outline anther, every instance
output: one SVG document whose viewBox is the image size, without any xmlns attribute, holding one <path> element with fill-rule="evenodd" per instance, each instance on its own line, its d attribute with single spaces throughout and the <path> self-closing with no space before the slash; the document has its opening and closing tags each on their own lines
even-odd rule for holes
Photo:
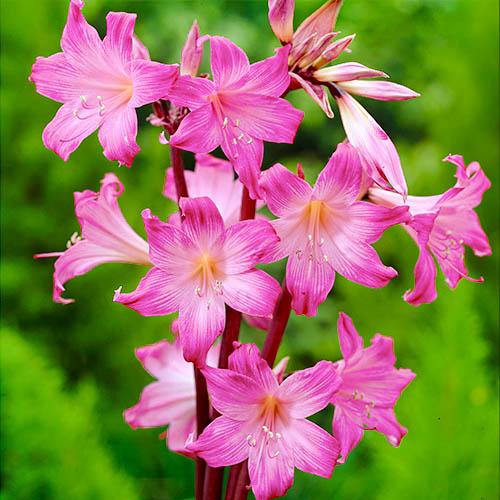
<svg viewBox="0 0 500 500">
<path fill-rule="evenodd" d="M 243 139 L 244 135 L 242 132 L 237 138 L 239 140 Z"/>
<path fill-rule="evenodd" d="M 201 297 L 201 289 L 200 287 L 196 287 L 195 290 L 195 294 L 199 297 Z"/>
<path fill-rule="evenodd" d="M 329 260 L 327 255 L 325 254 L 324 253 L 323 258 L 324 262 L 328 262 Z"/>
<path fill-rule="evenodd" d="M 253 143 L 253 139 L 251 138 L 250 137 L 247 141 L 247 144 L 252 144 Z"/>
<path fill-rule="evenodd" d="M 268 433 L 269 432 L 269 428 L 265 425 L 264 426 L 263 424 L 262 429 L 265 433 Z"/>
<path fill-rule="evenodd" d="M 233 137 L 232 142 L 234 145 L 237 145 L 237 139 Z"/>
<path fill-rule="evenodd" d="M 278 431 L 275 435 L 277 439 L 281 439 L 282 436 Z"/>
<path fill-rule="evenodd" d="M 229 118 L 225 117 L 224 116 L 223 125 L 222 124 L 223 128 L 226 128 L 228 124 L 228 119 Z"/>
<path fill-rule="evenodd" d="M 238 119 L 235 120 L 236 127 L 239 127 L 240 125 L 240 120 Z"/>
</svg>

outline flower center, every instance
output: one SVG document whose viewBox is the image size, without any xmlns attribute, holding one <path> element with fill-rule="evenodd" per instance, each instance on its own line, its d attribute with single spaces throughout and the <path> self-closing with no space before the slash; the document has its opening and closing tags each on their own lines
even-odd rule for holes
<svg viewBox="0 0 500 500">
<path fill-rule="evenodd" d="M 302 216 L 303 226 L 306 230 L 307 238 L 302 248 L 297 249 L 295 253 L 300 259 L 305 254 L 309 261 L 328 262 L 328 256 L 323 252 L 322 247 L 325 241 L 321 233 L 325 233 L 325 227 L 330 209 L 324 201 L 318 200 L 311 200 L 304 208 Z"/>
<path fill-rule="evenodd" d="M 219 273 L 216 260 L 208 253 L 205 251 L 195 263 L 195 268 L 194 273 L 198 280 L 198 285 L 195 289 L 195 293 L 200 297 L 205 296 L 213 291 L 217 294 L 222 295 L 223 291 L 222 286 L 222 282 L 217 278 L 220 273 Z"/>
</svg>

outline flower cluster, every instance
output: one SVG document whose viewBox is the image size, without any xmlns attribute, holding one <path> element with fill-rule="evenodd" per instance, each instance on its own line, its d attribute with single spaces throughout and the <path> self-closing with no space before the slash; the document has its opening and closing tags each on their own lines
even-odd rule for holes
<svg viewBox="0 0 500 500">
<path fill-rule="evenodd" d="M 336 274 L 365 287 L 382 288 L 398 275 L 395 269 L 384 265 L 373 245 L 390 226 L 402 225 L 418 246 L 414 289 L 405 293 L 404 301 L 416 305 L 436 300 L 436 261 L 453 289 L 462 277 L 473 282 L 464 264 L 465 244 L 481 257 L 492 253 L 475 211 L 490 183 L 477 161 L 467 166 L 459 154 L 445 158 L 456 166 L 456 185 L 441 195 L 410 196 L 398 153 L 390 138 L 352 95 L 388 101 L 410 99 L 420 95 L 405 87 L 381 80 L 388 75 L 355 62 L 327 65 L 349 51 L 355 35 L 338 39 L 335 27 L 342 0 L 329 0 L 293 30 L 294 0 L 269 0 L 269 22 L 282 46 L 264 60 L 251 63 L 243 50 L 224 36 L 202 35 L 196 20 L 188 34 L 179 65 L 151 61 L 149 52 L 133 33 L 136 15 L 110 12 L 107 17 L 107 33 L 103 40 L 83 16 L 83 0 L 71 0 L 61 43 L 62 52 L 35 60 L 30 78 L 39 93 L 63 104 L 42 134 L 43 144 L 66 161 L 83 139 L 96 130 L 106 158 L 130 167 L 138 152 L 136 108 L 151 104 L 154 112 L 147 121 L 163 128 L 159 142 L 169 145 L 171 160 L 163 189 L 164 196 L 178 203 L 179 211 L 162 220 L 146 208 L 142 212 L 147 242 L 130 227 L 117 203 L 125 188 L 114 173 L 105 174 L 99 191 L 74 192 L 75 213 L 82 232 L 73 234 L 63 252 L 41 253 L 34 257 L 56 257 L 53 285 L 53 300 L 65 304 L 73 301 L 63 297 L 66 282 L 106 262 L 121 262 L 146 266 L 145 273 L 135 290 L 124 293 L 121 287 L 109 298 L 146 316 L 179 315 L 172 325 L 175 341 L 164 340 L 135 350 L 140 363 L 156 380 L 145 388 L 138 403 L 123 414 L 131 428 L 169 426 L 166 435 L 169 449 L 197 460 L 196 499 L 222 488 L 222 478 L 212 468 L 232 466 L 225 498 L 243 498 L 249 484 L 258 500 L 282 496 L 293 485 L 294 469 L 329 478 L 336 464 L 343 464 L 368 429 L 384 434 L 391 445 L 398 446 L 407 430 L 397 422 L 393 406 L 415 375 L 408 369 L 395 369 L 393 339 L 377 334 L 367 348 L 347 314 L 339 313 L 338 336 L 343 360 L 321 360 L 313 367 L 287 374 L 287 357 L 272 369 L 291 312 L 313 318 L 333 287 Z M 283 97 L 301 88 L 333 119 L 329 96 L 336 101 L 347 137 L 337 147 L 311 187 L 299 162 L 296 172 L 279 163 L 263 170 L 264 143 L 293 143 L 304 114 Z M 262 348 L 237 342 L 242 317 L 253 327 L 268 331 Z M 335 408 L 332 424 L 327 431 L 306 418 L 331 405 Z M 282 285 L 262 266 L 286 259 L 286 272 Z M 196 153 L 194 171 L 184 171 L 181 151 Z M 207 46 L 209 50 L 211 77 L 197 74 Z M 265 205 L 274 218 L 255 213 Z M 227 159 L 210 155 L 218 146 Z"/>
</svg>

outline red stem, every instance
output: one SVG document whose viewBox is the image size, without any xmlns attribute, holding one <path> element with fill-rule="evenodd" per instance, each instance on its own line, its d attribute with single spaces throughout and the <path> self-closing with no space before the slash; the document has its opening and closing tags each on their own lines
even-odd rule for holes
<svg viewBox="0 0 500 500">
<path fill-rule="evenodd" d="M 182 150 L 175 147 L 170 146 L 170 155 L 171 165 L 173 169 L 176 191 L 178 199 L 182 197 L 188 197 L 188 191 L 184 173 L 184 167 L 182 155 Z"/>
<path fill-rule="evenodd" d="M 276 304 L 272 321 L 267 334 L 262 352 L 262 356 L 272 368 L 290 316 L 291 310 L 291 296 L 286 286 L 285 280 L 283 280 L 282 290 L 279 298 Z M 226 500 L 244 500 L 248 498 L 250 479 L 249 481 L 247 461 L 232 467 L 228 483 L 226 495 Z M 228 496 L 230 492 L 232 496 Z"/>
<path fill-rule="evenodd" d="M 234 348 L 233 343 L 238 340 L 240 331 L 241 321 L 241 313 L 233 309 L 226 305 L 226 322 L 224 331 L 222 337 L 218 368 L 227 368 L 228 364 L 228 359 Z M 221 498 L 222 492 L 222 485 L 224 473 L 224 467 L 217 468 L 207 467 L 205 478 L 205 488 L 203 500 L 217 500 Z M 255 218 L 256 205 L 256 201 L 251 198 L 246 187 L 243 188 L 240 214 L 240 220 L 246 220 Z M 214 409 L 211 413 L 212 420 L 220 416 Z"/>
</svg>

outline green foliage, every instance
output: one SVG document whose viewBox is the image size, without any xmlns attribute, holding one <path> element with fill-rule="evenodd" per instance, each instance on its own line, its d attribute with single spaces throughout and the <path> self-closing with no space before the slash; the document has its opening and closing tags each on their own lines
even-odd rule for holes
<svg viewBox="0 0 500 500">
<path fill-rule="evenodd" d="M 96 389 L 94 385 L 86 384 L 71 393 L 64 390 L 64 377 L 60 370 L 50 365 L 46 357 L 12 331 L 4 330 L 2 334 L 1 367 L 1 392 L 2 398 L 1 415 L 2 429 L 1 434 L 2 450 L 1 459 L 4 478 L 2 500 L 63 500 L 67 499 L 78 500 L 113 498 L 132 500 L 139 498 L 133 484 L 113 462 L 100 437 L 100 422 L 95 410 Z"/>
<path fill-rule="evenodd" d="M 67 9 L 67 1 L 43 0 L 26 2 L 0 1 L 1 45 L 2 281 L 2 321 L 8 328 L 2 350 L 2 393 L 2 440 L 5 498 L 57 498 L 59 483 L 67 488 L 65 498 L 121 498 L 178 499 L 192 496 L 193 462 L 168 452 L 156 429 L 132 431 L 122 420 L 122 410 L 135 403 L 143 386 L 150 380 L 133 355 L 133 348 L 168 336 L 170 318 L 144 318 L 112 302 L 113 290 L 121 285 L 131 291 L 144 271 L 137 266 L 107 265 L 69 283 L 67 296 L 78 299 L 67 307 L 51 303 L 51 261 L 33 261 L 34 252 L 60 250 L 77 227 L 72 207 L 72 191 L 97 188 L 105 172 L 116 171 L 127 189 L 120 200 L 126 218 L 143 235 L 140 210 L 147 207 L 162 216 L 173 209 L 161 195 L 168 150 L 157 142 L 159 131 L 144 122 L 149 110 L 141 110 L 138 142 L 142 149 L 132 169 L 118 169 L 103 157 L 95 135 L 85 140 L 66 165 L 42 145 L 41 132 L 59 105 L 36 94 L 27 78 L 35 57 L 56 52 Z M 338 277 L 333 292 L 314 320 L 293 316 L 279 355 L 291 355 L 291 369 L 303 368 L 322 358 L 337 360 L 336 318 L 340 310 L 351 315 L 366 342 L 377 331 L 394 337 L 399 366 L 412 368 L 418 376 L 398 404 L 398 414 L 410 433 L 397 451 L 380 436 L 370 432 L 345 466 L 339 467 L 330 481 L 299 473 L 289 498 L 436 498 L 443 499 L 496 498 L 497 471 L 492 469 L 497 453 L 494 382 L 497 378 L 498 259 L 468 257 L 472 274 L 486 276 L 484 285 L 462 282 L 454 293 L 445 287 L 439 274 L 439 299 L 432 305 L 414 308 L 401 301 L 401 294 L 411 286 L 416 247 L 403 231 L 394 227 L 377 246 L 384 261 L 399 270 L 401 276 L 382 290 L 365 289 Z M 360 99 L 392 137 L 401 156 L 410 189 L 415 194 L 436 194 L 453 184 L 452 168 L 439 161 L 450 152 L 480 161 L 493 184 L 478 212 L 496 253 L 498 246 L 498 3 L 493 0 L 385 0 L 378 2 L 345 2 L 337 25 L 344 35 L 356 32 L 352 56 L 343 56 L 341 63 L 352 59 L 388 72 L 393 79 L 419 91 L 423 97 L 412 102 L 386 103 Z M 157 61 L 177 62 L 187 29 L 196 16 L 203 32 L 228 36 L 245 49 L 252 61 L 270 55 L 276 43 L 267 24 L 266 1 L 238 2 L 233 0 L 191 1 L 86 0 L 85 15 L 103 34 L 107 10 L 138 12 L 137 31 Z M 294 144 L 266 146 L 265 167 L 278 160 L 291 168 L 301 161 L 311 181 L 344 136 L 338 115 L 329 121 L 303 92 L 294 92 L 289 99 L 307 113 Z M 323 0 L 297 1 L 296 23 L 321 4 Z M 264 335 L 245 328 L 244 339 L 261 343 Z M 328 428 L 331 415 L 322 414 L 317 418 Z M 284 271 L 280 265 L 270 268 L 277 277 Z"/>
</svg>

